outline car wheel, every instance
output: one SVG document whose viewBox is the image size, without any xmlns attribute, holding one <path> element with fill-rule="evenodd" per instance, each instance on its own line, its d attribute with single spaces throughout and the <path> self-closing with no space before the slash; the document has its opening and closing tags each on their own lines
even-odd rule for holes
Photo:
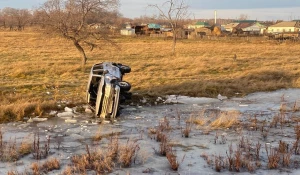
<svg viewBox="0 0 300 175">
<path fill-rule="evenodd" d="M 120 87 L 121 91 L 129 91 L 131 88 L 131 84 L 125 81 L 121 81 L 116 84 Z"/>
<path fill-rule="evenodd" d="M 122 74 L 126 73 L 130 73 L 131 72 L 131 68 L 130 67 L 125 65 L 121 65 L 120 68 L 120 72 L 121 70 Z"/>
</svg>

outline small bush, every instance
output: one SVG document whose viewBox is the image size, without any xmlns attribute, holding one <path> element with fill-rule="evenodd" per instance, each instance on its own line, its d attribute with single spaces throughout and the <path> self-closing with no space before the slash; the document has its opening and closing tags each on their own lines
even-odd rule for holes
<svg viewBox="0 0 300 175">
<path fill-rule="evenodd" d="M 137 154 L 137 151 L 140 149 L 138 144 L 137 143 L 137 142 L 132 141 L 128 140 L 126 143 L 126 144 L 120 146 L 119 154 L 119 158 L 118 159 L 120 164 L 124 167 L 130 167 L 130 166 L 133 160 L 134 161 Z"/>
</svg>

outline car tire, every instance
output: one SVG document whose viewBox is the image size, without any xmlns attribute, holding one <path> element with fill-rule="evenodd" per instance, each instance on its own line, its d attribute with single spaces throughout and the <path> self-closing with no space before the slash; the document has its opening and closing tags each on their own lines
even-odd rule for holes
<svg viewBox="0 0 300 175">
<path fill-rule="evenodd" d="M 116 84 L 120 87 L 121 91 L 129 91 L 131 88 L 131 84 L 125 81 L 121 81 Z"/>
<path fill-rule="evenodd" d="M 120 70 L 122 74 L 129 73 L 131 72 L 131 68 L 130 67 L 125 65 L 121 65 L 120 68 Z"/>
</svg>

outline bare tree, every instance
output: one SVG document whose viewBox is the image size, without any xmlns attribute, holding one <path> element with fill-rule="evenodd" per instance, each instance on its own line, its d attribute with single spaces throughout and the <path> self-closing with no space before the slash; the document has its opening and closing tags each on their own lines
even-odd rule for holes
<svg viewBox="0 0 300 175">
<path fill-rule="evenodd" d="M 24 30 L 25 26 L 29 23 L 30 23 L 31 19 L 32 19 L 32 15 L 28 9 L 19 9 L 15 11 L 14 16 L 18 30 Z"/>
<path fill-rule="evenodd" d="M 173 40 L 172 53 L 175 54 L 176 44 L 177 40 L 177 36 L 179 28 L 179 23 L 188 17 L 188 6 L 185 0 L 168 0 L 161 5 L 155 4 L 149 5 L 149 6 L 158 10 L 159 12 L 160 17 L 161 17 L 166 20 L 167 20 L 172 29 L 173 35 Z"/>
<path fill-rule="evenodd" d="M 246 20 L 250 17 L 246 14 L 240 14 L 239 19 L 240 20 Z"/>
<path fill-rule="evenodd" d="M 5 20 L 2 9 L 0 9 L 0 26 L 6 27 L 5 26 Z"/>
<path fill-rule="evenodd" d="M 106 17 L 113 12 L 117 12 L 119 1 L 117 0 L 47 0 L 42 6 L 35 14 L 39 16 L 38 19 L 39 23 L 43 25 L 43 27 L 59 34 L 68 40 L 72 41 L 77 50 L 79 51 L 82 57 L 82 68 L 86 64 L 87 58 L 83 45 L 89 45 L 91 50 L 96 46 L 95 41 L 97 40 L 104 39 L 108 40 L 108 36 L 107 32 L 109 29 L 107 22 L 108 21 Z"/>
<path fill-rule="evenodd" d="M 8 7 L 7 7 L 1 10 L 3 11 L 1 13 L 2 19 L 3 22 L 2 23 L 4 28 L 9 27 L 10 27 L 10 30 L 12 30 L 14 25 L 15 25 L 15 21 L 13 15 L 16 9 Z"/>
<path fill-rule="evenodd" d="M 23 30 L 26 24 L 27 25 L 31 20 L 32 15 L 28 9 L 18 9 L 7 7 L 1 11 L 1 20 L 0 20 L 4 28 L 6 28 L 8 25 L 10 28 L 10 30 L 12 30 L 16 27 L 17 30 Z"/>
</svg>

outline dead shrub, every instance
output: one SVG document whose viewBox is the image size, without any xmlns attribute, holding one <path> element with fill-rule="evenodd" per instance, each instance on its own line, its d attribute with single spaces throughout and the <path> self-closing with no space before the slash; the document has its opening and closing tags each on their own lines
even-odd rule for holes
<svg viewBox="0 0 300 175">
<path fill-rule="evenodd" d="M 258 123 L 257 115 L 256 113 L 253 117 L 253 120 L 251 116 L 250 118 L 250 123 L 251 121 L 250 126 L 251 130 L 253 130 L 253 127 L 256 132 L 258 128 L 257 122 Z"/>
<path fill-rule="evenodd" d="M 19 171 L 13 170 L 12 171 L 8 171 L 7 174 L 8 175 L 20 175 L 22 173 L 17 172 Z"/>
<path fill-rule="evenodd" d="M 87 170 L 88 167 L 90 166 L 86 155 L 76 155 L 71 158 L 71 162 L 72 162 L 74 166 L 73 167 L 73 171 L 78 174 L 85 174 Z"/>
<path fill-rule="evenodd" d="M 136 141 L 132 141 L 128 139 L 126 143 L 126 144 L 120 146 L 118 162 L 119 161 L 123 167 L 130 167 L 132 161 L 135 162 L 136 155 L 140 148 L 139 149 L 139 145 Z"/>
<path fill-rule="evenodd" d="M 64 170 L 62 173 L 64 175 L 71 175 L 75 174 L 74 169 L 74 168 L 68 165 Z"/>
<path fill-rule="evenodd" d="M 250 162 L 252 161 L 247 161 L 246 166 L 247 170 L 251 173 L 253 173 L 255 170 L 255 163 Z"/>
<path fill-rule="evenodd" d="M 32 147 L 31 143 L 28 142 L 30 141 L 24 140 L 23 140 L 20 145 L 19 148 L 18 153 L 19 151 L 20 156 L 23 156 L 31 153 L 32 149 Z"/>
<path fill-rule="evenodd" d="M 225 112 L 221 112 L 217 118 L 217 119 L 211 122 L 210 125 L 211 127 L 215 129 L 218 128 L 228 128 L 239 123 L 238 120 L 238 116 L 239 118 L 240 113 L 236 111 L 229 111 Z"/>
<path fill-rule="evenodd" d="M 235 161 L 234 162 L 234 167 L 237 172 L 239 172 L 242 164 L 242 152 L 239 147 L 238 149 L 237 147 L 237 149 L 234 154 Z"/>
<path fill-rule="evenodd" d="M 230 171 L 232 171 L 234 166 L 234 159 L 232 145 L 231 143 L 229 146 L 229 154 L 226 150 L 227 159 L 229 172 Z"/>
<path fill-rule="evenodd" d="M 152 139 L 157 139 L 157 130 L 158 129 L 154 128 L 150 127 L 152 128 L 148 128 L 148 136 Z M 155 136 L 156 136 L 156 137 L 155 138 Z"/>
<path fill-rule="evenodd" d="M 5 162 L 13 162 L 18 160 L 19 159 L 19 155 L 16 142 L 16 139 L 12 140 L 10 139 L 9 141 L 5 143 L 3 141 L 2 146 L 2 151 L 0 159 L 1 160 Z"/>
<path fill-rule="evenodd" d="M 64 174 L 85 174 L 89 170 L 93 170 L 100 174 L 112 172 L 115 165 L 113 158 L 115 155 L 111 151 L 115 149 L 109 150 L 101 150 L 103 149 L 97 150 L 91 150 L 86 144 L 86 154 L 78 155 L 73 156 L 71 159 L 72 164 L 64 170 Z"/>
<path fill-rule="evenodd" d="M 192 129 L 192 123 L 187 121 L 186 120 L 186 125 L 184 129 L 180 132 L 182 132 L 182 136 L 186 138 L 188 138 Z"/>
<path fill-rule="evenodd" d="M 159 127 L 157 128 L 161 131 L 166 131 L 171 129 L 170 123 L 169 119 L 165 116 L 163 120 L 159 122 Z"/>
<path fill-rule="evenodd" d="M 52 158 L 43 163 L 41 167 L 40 166 L 40 170 L 46 173 L 47 173 L 53 170 L 59 170 L 60 168 L 60 163 L 58 159 L 56 158 Z"/>
<path fill-rule="evenodd" d="M 149 135 L 153 135 L 156 134 L 157 130 L 154 128 L 148 128 L 148 133 Z"/>
<path fill-rule="evenodd" d="M 275 127 L 273 128 L 277 128 L 278 122 L 279 124 L 280 119 L 279 115 L 275 115 L 272 120 L 270 124 L 270 128 Z"/>
<path fill-rule="evenodd" d="M 262 137 L 264 140 L 266 140 L 269 132 L 269 130 L 265 128 L 265 123 L 263 123 L 261 127 L 261 131 L 260 129 Z"/>
<path fill-rule="evenodd" d="M 107 154 L 112 160 L 117 160 L 119 149 L 119 139 L 118 135 L 111 134 L 109 144 L 110 146 L 108 147 Z"/>
<path fill-rule="evenodd" d="M 255 152 L 256 160 L 257 162 L 260 158 L 260 153 L 261 145 L 259 141 L 258 140 L 258 144 L 257 142 L 255 149 L 256 147 Z"/>
<path fill-rule="evenodd" d="M 222 168 L 224 167 L 224 163 L 223 158 L 219 155 L 220 156 L 215 156 L 215 162 L 214 160 L 215 169 L 217 172 L 221 172 Z"/>
<path fill-rule="evenodd" d="M 206 124 L 208 124 L 206 123 L 210 120 L 209 119 L 208 117 L 205 117 L 205 110 L 202 110 L 198 115 L 196 114 L 192 114 L 191 117 L 186 121 L 192 123 L 198 126 L 202 126 Z"/>
<path fill-rule="evenodd" d="M 278 152 L 283 154 L 288 152 L 288 144 L 285 142 L 281 140 L 279 140 L 279 145 Z"/>
<path fill-rule="evenodd" d="M 244 136 L 242 136 L 239 140 L 239 145 L 238 143 L 239 148 L 246 148 L 246 146 Z"/>
<path fill-rule="evenodd" d="M 48 156 L 50 149 L 50 136 L 47 136 L 46 140 L 43 147 L 42 145 L 41 145 L 39 133 L 35 133 L 34 135 L 34 139 L 33 146 L 32 154 L 34 158 L 34 159 L 39 160 L 42 158 L 46 158 Z"/>
<path fill-rule="evenodd" d="M 296 112 L 300 110 L 300 106 L 298 105 L 297 101 L 295 101 L 292 109 L 293 112 Z"/>
<path fill-rule="evenodd" d="M 268 150 L 268 147 L 266 143 L 265 147 L 268 159 L 268 161 L 267 165 L 269 169 L 274 169 L 278 168 L 280 159 L 280 156 L 278 151 L 271 147 Z"/>
<path fill-rule="evenodd" d="M 41 107 L 41 103 L 38 103 L 35 109 L 35 111 L 34 111 L 37 116 L 41 117 L 43 115 L 44 111 Z"/>
<path fill-rule="evenodd" d="M 282 165 L 285 167 L 289 167 L 291 162 L 291 157 L 292 153 L 290 152 L 282 154 Z"/>
<path fill-rule="evenodd" d="M 292 149 L 294 150 L 294 154 L 297 155 L 299 155 L 300 153 L 300 144 L 299 146 L 300 142 L 300 127 L 298 122 L 297 125 L 294 126 L 295 138 L 296 139 L 293 145 Z"/>
<path fill-rule="evenodd" d="M 36 162 L 35 162 L 31 164 L 31 168 L 33 172 L 33 175 L 40 175 L 40 168 L 38 163 Z"/>
<path fill-rule="evenodd" d="M 177 156 L 174 151 L 172 147 L 173 146 L 170 146 L 166 154 L 166 156 L 171 166 L 171 169 L 175 171 L 177 171 L 179 167 L 180 164 L 179 163 L 177 160 Z"/>
<path fill-rule="evenodd" d="M 197 118 L 194 118 L 192 122 L 196 125 L 198 126 L 202 126 L 206 124 L 207 122 L 208 121 L 204 118 L 200 117 L 195 117 Z"/>
<path fill-rule="evenodd" d="M 0 114 L 0 123 L 3 123 L 15 121 L 17 118 L 17 113 L 13 108 L 12 106 L 7 106 L 9 107 L 1 107 L 2 109 L 0 111 L 1 111 Z"/>
<path fill-rule="evenodd" d="M 160 155 L 165 156 L 166 156 L 166 154 L 168 150 L 169 146 L 168 143 L 168 139 L 166 135 L 164 134 L 161 135 L 161 140 L 160 144 L 159 148 L 160 147 L 159 151 Z"/>
</svg>

